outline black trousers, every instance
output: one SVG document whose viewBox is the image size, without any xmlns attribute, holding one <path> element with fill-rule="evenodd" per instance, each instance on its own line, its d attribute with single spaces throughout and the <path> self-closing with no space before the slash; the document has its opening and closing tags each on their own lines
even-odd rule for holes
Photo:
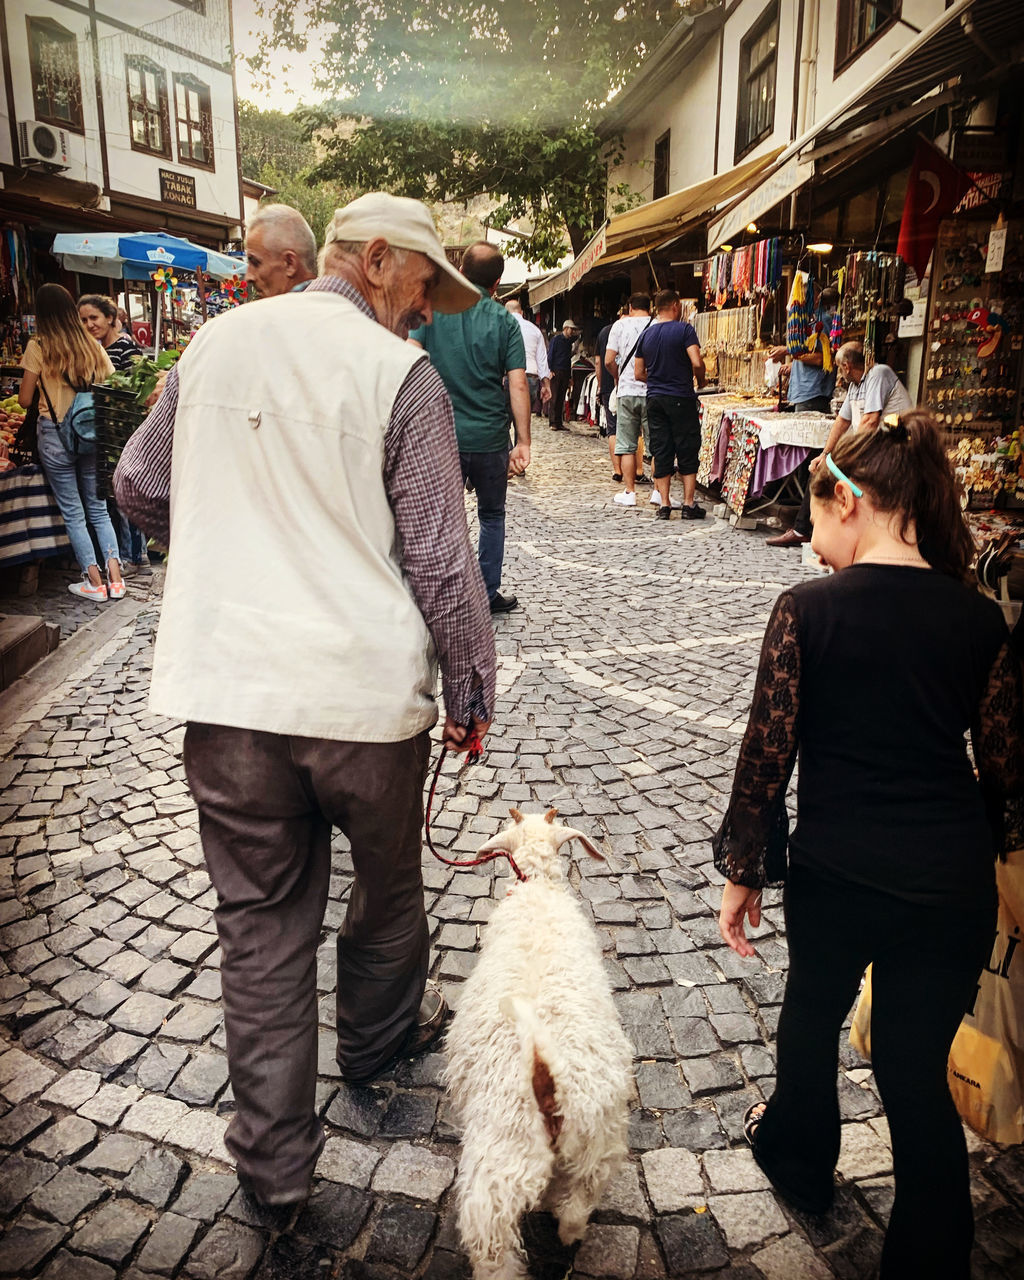
<svg viewBox="0 0 1024 1280">
<path fill-rule="evenodd" d="M 946 1083 L 948 1050 L 993 946 L 997 908 L 922 906 L 847 882 L 834 882 L 796 865 L 783 895 L 790 966 L 778 1031 L 776 1088 L 757 1131 L 757 1157 L 771 1177 L 814 1202 L 828 1197 L 840 1148 L 840 1116 L 837 1093 L 838 1037 L 867 964 L 873 963 L 871 1036 L 873 1068 L 890 1128 L 894 1166 L 895 1200 L 882 1252 L 882 1280 L 968 1280 L 974 1228 L 965 1138 Z"/>
<path fill-rule="evenodd" d="M 563 425 L 565 399 L 571 385 L 572 377 L 572 370 L 551 370 L 551 397 L 548 407 L 549 426 L 557 428 Z"/>
<path fill-rule="evenodd" d="M 190 722 L 185 734 L 184 761 L 190 787 L 198 807 L 205 860 L 218 897 L 215 916 L 222 953 L 222 987 L 229 1070 L 237 1110 L 225 1134 L 225 1144 L 262 1199 L 304 1191 L 324 1141 L 314 1104 L 318 1062 L 317 958 L 331 874 L 330 832 L 335 825 L 350 839 L 355 878 L 337 943 L 337 1060 L 354 1077 L 369 1074 L 396 1052 L 417 1014 L 427 980 L 429 942 L 421 872 L 423 789 L 430 748 L 428 732 L 396 743 L 355 743 L 296 737 Z"/>
</svg>

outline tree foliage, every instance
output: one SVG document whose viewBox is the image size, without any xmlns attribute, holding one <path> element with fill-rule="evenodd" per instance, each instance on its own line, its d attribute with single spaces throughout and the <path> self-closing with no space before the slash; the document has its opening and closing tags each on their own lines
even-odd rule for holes
<svg viewBox="0 0 1024 1280">
<path fill-rule="evenodd" d="M 317 152 L 301 119 L 295 114 L 273 110 L 263 111 L 253 103 L 239 101 L 240 161 L 243 175 L 274 189 L 276 195 L 272 197 L 297 209 L 306 219 L 320 243 L 335 209 L 347 203 L 357 192 L 332 179 L 317 175 Z"/>
<path fill-rule="evenodd" d="M 534 233 L 517 250 L 529 260 L 553 266 L 563 254 L 566 233 L 577 251 L 607 214 L 606 174 L 618 151 L 593 129 L 594 117 L 611 92 L 626 82 L 647 51 L 684 12 L 671 0 L 393 0 L 262 0 L 265 48 L 304 49 L 309 27 L 324 38 L 317 87 L 331 98 L 325 106 L 299 113 L 323 153 L 314 174 L 359 189 L 383 189 L 428 200 L 468 199 L 487 193 L 499 202 L 491 225 L 524 218 Z M 354 127 L 338 128 L 342 120 L 354 121 Z"/>
</svg>

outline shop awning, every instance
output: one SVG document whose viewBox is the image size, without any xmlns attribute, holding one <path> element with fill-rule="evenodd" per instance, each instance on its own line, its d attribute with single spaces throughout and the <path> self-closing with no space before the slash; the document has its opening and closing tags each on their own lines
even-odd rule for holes
<svg viewBox="0 0 1024 1280">
<path fill-rule="evenodd" d="M 539 282 L 530 289 L 530 303 L 535 306 L 574 287 L 593 268 L 627 260 L 675 239 L 710 209 L 734 196 L 754 181 L 777 160 L 781 152 L 779 148 L 691 186 L 614 217 L 594 236 L 569 267 Z"/>
<path fill-rule="evenodd" d="M 872 140 L 877 142 L 892 133 L 912 126 L 917 119 L 956 96 L 943 88 L 945 82 L 959 78 L 969 91 L 991 75 L 1012 66 L 1016 47 L 1024 41 L 1024 4 L 1019 0 L 959 0 L 918 35 L 854 93 L 783 151 L 775 170 L 739 203 L 709 225 L 708 245 L 710 253 L 811 178 L 816 160 Z"/>
</svg>

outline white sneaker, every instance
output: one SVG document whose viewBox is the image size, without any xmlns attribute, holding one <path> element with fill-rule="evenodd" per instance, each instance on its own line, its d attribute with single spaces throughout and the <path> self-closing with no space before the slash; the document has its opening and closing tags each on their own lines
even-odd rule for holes
<svg viewBox="0 0 1024 1280">
<path fill-rule="evenodd" d="M 632 507 L 636 505 L 636 497 L 635 492 L 627 491 L 622 491 L 614 496 L 613 502 L 624 507 Z"/>
<path fill-rule="evenodd" d="M 661 499 L 659 493 L 655 490 L 652 494 L 650 500 L 651 505 L 661 506 Z M 675 498 L 670 498 L 670 505 L 672 509 L 679 510 L 683 505 L 681 501 Z"/>
</svg>

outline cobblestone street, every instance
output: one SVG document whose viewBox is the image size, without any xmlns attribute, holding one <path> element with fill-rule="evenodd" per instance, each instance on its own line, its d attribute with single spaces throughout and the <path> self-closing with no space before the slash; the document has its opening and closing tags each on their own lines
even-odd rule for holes
<svg viewBox="0 0 1024 1280">
<path fill-rule="evenodd" d="M 874 1273 L 892 1195 L 887 1130 L 869 1070 L 843 1040 L 841 1187 L 827 1217 L 802 1217 L 774 1197 L 740 1132 L 744 1110 L 772 1088 L 773 1044 L 787 961 L 778 894 L 768 894 L 756 960 L 743 961 L 722 944 L 715 921 L 720 882 L 709 843 L 725 806 L 765 623 L 779 589 L 808 575 L 796 552 L 765 549 L 763 533 L 739 532 L 720 521 L 656 523 L 643 488 L 633 510 L 613 505 L 606 444 L 581 424 L 557 437 L 535 419 L 535 464 L 510 487 L 504 590 L 518 594 L 522 608 L 496 620 L 500 696 L 484 760 L 460 774 L 446 767 L 434 839 L 464 858 L 507 821 L 508 806 L 556 809 L 606 851 L 607 864 L 573 854 L 572 881 L 599 930 L 618 1008 L 637 1055 L 629 1156 L 574 1257 L 561 1249 L 546 1218 L 527 1223 L 533 1275 L 655 1279 L 716 1273 L 740 1280 L 866 1280 Z M 440 1053 L 406 1063 L 372 1089 L 341 1086 L 333 1059 L 334 933 L 344 915 L 352 862 L 338 837 L 319 971 L 321 1043 L 318 1102 L 328 1136 L 309 1205 L 286 1218 L 259 1210 L 238 1187 L 222 1138 L 231 1115 L 211 888 L 180 760 L 183 728 L 146 710 L 162 569 L 90 623 L 92 608 L 53 591 L 69 641 L 0 700 L 0 1148 L 1 1276 L 72 1280 L 185 1276 L 199 1280 L 466 1277 L 455 1229 L 452 1184 L 460 1148 L 439 1083 Z M 488 867 L 455 872 L 423 854 L 433 942 L 431 973 L 455 1006 L 504 876 Z M 997 1150 L 970 1136 L 977 1221 L 976 1277 L 1024 1276 L 1024 1160 L 1019 1149 Z M 48 595 L 18 605 L 47 610 Z"/>
</svg>

